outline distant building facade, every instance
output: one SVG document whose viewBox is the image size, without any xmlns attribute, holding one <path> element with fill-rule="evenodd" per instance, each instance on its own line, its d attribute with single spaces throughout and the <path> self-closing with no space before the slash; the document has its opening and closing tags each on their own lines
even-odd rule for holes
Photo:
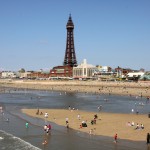
<svg viewBox="0 0 150 150">
<path fill-rule="evenodd" d="M 127 78 L 130 80 L 137 80 L 141 78 L 144 74 L 144 72 L 143 72 L 137 71 L 139 72 L 130 72 L 127 74 Z"/>
<path fill-rule="evenodd" d="M 119 67 L 115 68 L 116 76 L 119 77 L 126 77 L 129 72 L 132 72 L 132 70 L 127 68 L 125 69 L 126 68 L 122 68 L 118 66 Z"/>
<path fill-rule="evenodd" d="M 55 68 L 54 66 L 52 70 L 50 70 L 50 77 L 72 77 L 72 72 L 73 68 L 70 66 L 56 66 Z"/>
<path fill-rule="evenodd" d="M 20 72 L 19 74 L 19 78 L 23 79 L 24 78 L 28 78 L 29 74 L 33 73 L 31 72 L 22 72 L 24 73 Z"/>
<path fill-rule="evenodd" d="M 99 72 L 104 73 L 111 72 L 112 70 L 112 68 L 108 66 L 102 66 L 98 65 L 96 66 Z"/>
<path fill-rule="evenodd" d="M 45 73 L 46 72 L 36 71 L 31 71 L 31 72 L 26 74 L 28 79 L 48 79 L 50 75 L 49 76 L 49 72 Z"/>
<path fill-rule="evenodd" d="M 87 62 L 85 58 L 82 63 L 76 67 L 73 67 L 73 78 L 81 79 L 84 78 L 92 78 L 95 71 L 96 70 L 97 70 L 96 66 L 90 65 L 92 64 L 87 64 Z"/>
<path fill-rule="evenodd" d="M 150 81 L 150 71 L 148 71 L 144 73 L 140 78 L 140 80 L 146 81 Z"/>
<path fill-rule="evenodd" d="M 16 78 L 17 76 L 15 72 L 9 71 L 3 71 L 1 74 L 1 78 Z"/>
</svg>

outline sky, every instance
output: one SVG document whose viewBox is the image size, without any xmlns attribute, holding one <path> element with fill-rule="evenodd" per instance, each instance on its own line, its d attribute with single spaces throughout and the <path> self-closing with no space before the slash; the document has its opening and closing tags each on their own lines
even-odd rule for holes
<svg viewBox="0 0 150 150">
<path fill-rule="evenodd" d="M 56 66 L 63 64 L 65 54 L 67 33 L 66 26 L 70 13 L 74 24 L 74 40 L 76 56 L 78 64 L 82 63 L 83 59 L 87 59 L 87 64 L 109 66 L 113 68 L 120 67 L 138 70 L 143 67 L 146 71 L 150 71 L 150 0 L 0 0 L 0 71 L 17 71 L 23 68 L 27 71 L 34 70 L 36 71 L 41 69 L 45 70 L 49 70 Z"/>
</svg>

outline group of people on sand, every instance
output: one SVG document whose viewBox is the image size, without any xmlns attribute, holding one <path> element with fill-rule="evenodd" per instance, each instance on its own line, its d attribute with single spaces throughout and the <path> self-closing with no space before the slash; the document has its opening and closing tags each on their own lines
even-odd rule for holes
<svg viewBox="0 0 150 150">
<path fill-rule="evenodd" d="M 128 126 L 134 126 L 135 124 L 133 120 L 132 122 L 128 122 L 127 125 Z"/>
<path fill-rule="evenodd" d="M 135 130 L 140 129 L 144 129 L 144 124 L 141 123 L 139 126 L 139 123 L 137 123 L 135 129 Z M 132 120 L 132 122 L 128 122 L 127 125 L 128 126 L 135 126 L 135 124 Z"/>
<path fill-rule="evenodd" d="M 141 122 L 140 126 L 137 122 L 135 130 L 138 129 L 144 129 L 144 126 Z"/>
<path fill-rule="evenodd" d="M 91 125 L 96 124 L 96 121 L 98 117 L 96 113 L 94 116 L 94 119 L 91 120 Z"/>
<path fill-rule="evenodd" d="M 40 115 L 38 114 L 43 115 L 43 112 L 40 112 L 39 108 L 38 107 L 36 114 L 36 115 Z"/>
<path fill-rule="evenodd" d="M 96 120 L 98 117 L 96 113 L 94 116 L 94 120 L 93 118 L 91 121 L 92 126 L 94 124 L 96 124 Z M 87 121 L 85 121 L 83 120 L 80 126 L 80 128 L 85 127 L 87 127 Z M 89 132 L 91 133 L 92 132 L 92 128 Z"/>
<path fill-rule="evenodd" d="M 91 120 L 91 125 L 96 124 L 96 121 L 98 117 L 96 113 L 94 116 L 94 119 Z M 89 133 L 90 135 L 95 133 L 94 132 L 94 131 L 96 128 L 92 129 L 90 129 Z"/>
</svg>

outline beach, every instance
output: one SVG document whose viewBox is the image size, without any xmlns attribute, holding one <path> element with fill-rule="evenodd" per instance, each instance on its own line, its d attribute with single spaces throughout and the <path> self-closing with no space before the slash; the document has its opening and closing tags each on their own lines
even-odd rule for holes
<svg viewBox="0 0 150 150">
<path fill-rule="evenodd" d="M 74 92 L 90 93 L 97 94 L 109 94 L 122 95 L 135 96 L 146 97 L 150 97 L 150 82 L 111 82 L 105 81 L 107 82 L 97 81 L 80 81 L 76 80 L 64 81 L 53 81 L 49 80 L 45 81 L 35 80 L 2 80 L 1 78 L 0 82 L 0 86 L 5 88 L 5 87 L 21 89 L 29 89 L 42 90 L 55 91 Z"/>
<path fill-rule="evenodd" d="M 108 94 L 104 94 L 98 95 L 94 93 L 82 92 L 67 92 L 51 90 L 40 89 L 38 84 L 38 89 L 23 88 L 27 85 L 17 84 L 15 88 L 13 84 L 12 88 L 9 83 L 8 86 L 1 86 L 0 100 L 0 104 L 4 109 L 4 114 L 6 115 L 0 117 L 0 125 L 2 132 L 0 132 L 0 136 L 2 141 L 11 133 L 13 138 L 15 136 L 28 142 L 25 145 L 30 148 L 34 146 L 44 150 L 51 149 L 60 149 L 64 150 L 69 149 L 75 150 L 80 149 L 85 149 L 89 150 L 94 149 L 99 149 L 99 147 L 104 150 L 110 149 L 117 150 L 114 142 L 114 134 L 118 133 L 118 138 L 117 149 L 126 150 L 130 150 L 137 149 L 135 150 L 147 149 L 146 140 L 146 134 L 150 131 L 149 126 L 149 121 L 148 114 L 149 110 L 150 102 L 146 97 L 124 96 Z M 49 135 L 47 136 L 43 129 L 44 125 L 49 123 L 53 126 Z M 138 128 L 140 129 L 135 130 L 137 124 L 135 123 L 144 124 L 144 129 Z M 43 147 L 42 143 L 45 137 L 48 141 L 47 147 Z M 97 114 L 96 124 L 91 125 L 91 120 L 93 120 L 95 114 Z M 80 127 L 80 126 L 84 120 L 88 127 Z M 26 121 L 30 122 L 28 131 L 25 126 Z M 129 126 L 128 122 L 132 123 L 130 122 L 134 121 L 135 125 L 133 126 Z M 68 118 L 69 128 L 66 127 L 66 118 Z M 98 112 L 98 106 L 102 105 L 102 109 Z M 136 115 L 136 108 L 138 108 L 140 114 Z M 48 113 L 48 118 L 45 118 L 43 114 Z M 134 113 L 130 112 L 133 107 L 135 109 Z M 22 141 L 20 146 L 24 145 L 25 141 Z M 38 116 L 36 113 L 38 109 L 39 107 L 39 112 Z M 9 117 L 9 122 L 4 121 Z M 7 132 L 3 137 L 3 131 Z M 4 147 L 7 147 L 7 144 L 4 144 Z M 23 87 L 21 88 L 16 88 L 19 86 Z M 43 115 L 39 115 L 42 111 Z M 70 111 L 68 106 L 71 106 Z M 40 86 L 45 87 L 44 84 Z M 37 86 L 32 84 L 32 86 Z M 142 103 L 143 105 L 138 105 Z M 31 143 L 33 145 L 28 145 Z"/>
<path fill-rule="evenodd" d="M 41 109 L 38 111 L 43 112 L 43 115 L 36 115 L 37 109 L 22 109 L 22 112 L 30 116 L 37 117 L 44 119 L 45 119 L 44 115 L 47 111 L 48 115 L 48 119 L 47 117 L 46 120 L 50 121 L 62 126 L 66 126 L 66 124 L 65 119 L 68 118 L 69 126 L 69 128 L 71 128 L 80 132 L 83 132 L 94 135 L 100 135 L 110 137 L 114 138 L 113 137 L 116 132 L 118 134 L 118 138 L 123 140 L 140 141 L 146 141 L 146 136 L 147 134 L 150 130 L 150 125 L 149 127 L 150 121 L 150 117 L 149 119 L 147 115 L 133 114 L 121 114 L 98 112 L 100 113 L 82 111 L 78 110 L 52 109 Z M 95 118 L 94 117 L 95 113 L 96 115 L 97 113 L 98 117 L 96 120 L 96 124 L 91 125 L 91 120 Z M 139 126 L 144 123 L 144 129 L 138 128 L 140 129 L 135 129 L 138 122 Z M 87 123 L 87 127 L 82 127 L 81 129 L 80 125 L 82 124 L 82 121 L 84 121 Z M 132 120 L 135 123 L 134 126 L 129 126 L 129 121 L 131 124 Z M 78 115 L 80 115 L 80 118 L 78 118 Z"/>
</svg>

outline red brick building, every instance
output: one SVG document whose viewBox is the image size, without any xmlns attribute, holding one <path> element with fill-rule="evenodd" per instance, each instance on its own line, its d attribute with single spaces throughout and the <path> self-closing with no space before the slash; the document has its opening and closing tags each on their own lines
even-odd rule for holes
<svg viewBox="0 0 150 150">
<path fill-rule="evenodd" d="M 72 77 L 73 71 L 73 67 L 69 66 L 58 66 L 54 67 L 51 71 L 50 69 L 50 77 Z"/>
<path fill-rule="evenodd" d="M 49 78 L 49 73 L 39 72 L 33 72 L 35 71 L 31 72 L 30 74 L 27 74 L 27 78 L 30 79 L 36 79 L 43 78 L 44 79 Z"/>
</svg>

